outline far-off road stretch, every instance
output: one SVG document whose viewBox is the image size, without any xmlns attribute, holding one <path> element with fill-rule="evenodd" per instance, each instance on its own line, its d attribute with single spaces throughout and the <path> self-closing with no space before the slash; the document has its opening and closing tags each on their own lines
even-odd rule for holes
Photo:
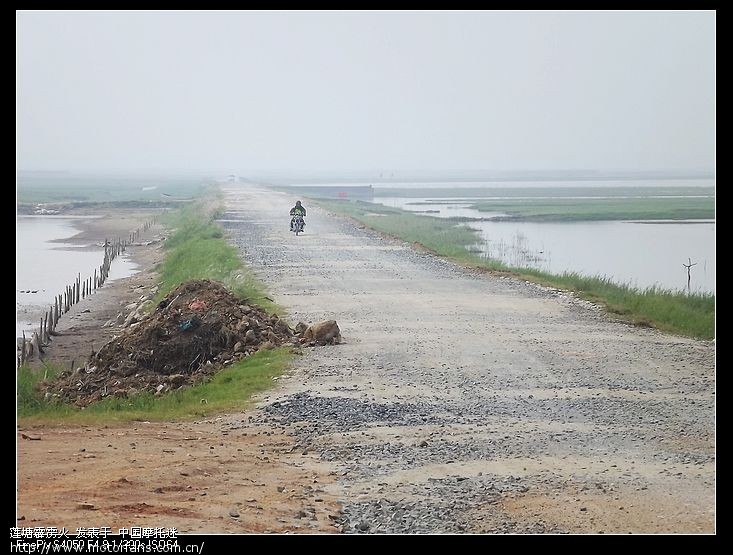
<svg viewBox="0 0 733 555">
<path fill-rule="evenodd" d="M 19 439 L 19 459 L 44 456 L 45 465 L 21 465 L 19 510 L 25 526 L 106 525 L 176 526 L 183 532 L 506 533 L 715 533 L 715 344 L 616 322 L 597 307 L 564 293 L 508 278 L 463 268 L 330 214 L 304 199 L 308 214 L 304 233 L 297 237 L 287 229 L 293 196 L 253 186 L 224 188 L 226 212 L 220 222 L 248 266 L 266 283 L 273 299 L 286 309 L 289 324 L 337 320 L 343 343 L 302 349 L 288 372 L 247 412 L 182 423 L 137 423 L 133 426 L 42 430 L 41 441 Z"/>
</svg>

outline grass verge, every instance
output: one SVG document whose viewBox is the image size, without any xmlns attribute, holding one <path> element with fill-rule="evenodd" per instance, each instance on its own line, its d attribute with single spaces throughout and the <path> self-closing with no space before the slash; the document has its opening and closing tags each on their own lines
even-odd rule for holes
<svg viewBox="0 0 733 555">
<path fill-rule="evenodd" d="M 273 379 L 281 374 L 292 356 L 287 348 L 256 353 L 230 366 L 218 373 L 207 383 L 157 397 L 145 393 L 129 398 L 108 398 L 82 409 L 71 405 L 47 401 L 35 387 L 42 379 L 53 379 L 61 370 L 48 363 L 40 368 L 23 367 L 18 370 L 17 385 L 17 416 L 22 425 L 83 424 L 96 424 L 136 420 L 166 420 L 195 417 L 231 409 L 240 409 L 246 406 L 252 395 L 272 385 Z M 208 197 L 167 216 L 167 225 L 176 230 L 165 242 L 166 256 L 158 270 L 162 279 L 158 299 L 166 295 L 178 285 L 188 280 L 208 278 L 222 282 L 236 295 L 272 313 L 279 308 L 266 294 L 264 286 L 242 262 L 235 248 L 226 242 L 223 230 L 215 222 L 219 204 L 216 198 Z"/>
<path fill-rule="evenodd" d="M 44 373 L 26 367 L 20 368 L 18 376 L 18 418 L 23 425 L 76 424 L 97 424 L 138 420 L 157 421 L 167 421 L 178 419 L 196 418 L 227 410 L 242 410 L 247 407 L 253 394 L 265 390 L 273 384 L 273 379 L 281 375 L 292 356 L 287 348 L 262 351 L 238 362 L 217 373 L 209 382 L 198 386 L 177 391 L 159 397 L 146 393 L 127 398 L 107 398 L 82 409 L 66 404 L 47 402 L 34 386 L 42 379 Z M 59 371 L 55 368 L 47 367 L 49 379 Z"/>
<path fill-rule="evenodd" d="M 652 326 L 671 333 L 703 339 L 713 339 L 715 332 L 715 294 L 691 294 L 654 288 L 642 290 L 613 283 L 606 277 L 587 277 L 575 273 L 553 274 L 529 268 L 513 268 L 495 260 L 488 260 L 469 250 L 479 239 L 474 231 L 449 220 L 416 215 L 397 209 L 360 201 L 352 202 L 319 200 L 318 204 L 333 212 L 348 216 L 379 232 L 408 241 L 428 251 L 466 266 L 502 273 L 544 285 L 575 292 L 580 297 L 601 305 L 622 320 L 639 325 Z"/>
<path fill-rule="evenodd" d="M 167 215 L 165 223 L 176 230 L 165 242 L 166 255 L 165 259 L 158 269 L 161 277 L 161 285 L 155 301 L 157 302 L 183 282 L 193 279 L 213 279 L 221 282 L 236 295 L 253 303 L 272 313 L 280 308 L 267 295 L 263 285 L 243 263 L 236 249 L 225 240 L 223 229 L 213 220 L 218 216 L 219 204 L 217 198 L 208 198 L 180 209 Z"/>
</svg>

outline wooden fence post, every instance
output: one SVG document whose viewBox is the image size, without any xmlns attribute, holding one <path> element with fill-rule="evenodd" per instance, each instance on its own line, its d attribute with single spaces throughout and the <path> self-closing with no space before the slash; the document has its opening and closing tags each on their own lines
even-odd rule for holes
<svg viewBox="0 0 733 555">
<path fill-rule="evenodd" d="M 101 287 L 109 276 L 112 261 L 119 255 L 126 252 L 126 248 L 139 238 L 141 231 L 147 231 L 155 222 L 155 218 L 145 222 L 135 230 L 130 232 L 129 241 L 120 237 L 114 242 L 110 242 L 106 237 L 104 241 L 104 255 L 103 262 L 99 268 L 94 268 L 94 274 L 82 281 L 80 271 L 72 284 L 67 284 L 62 292 L 55 296 L 53 305 L 49 305 L 49 310 L 41 317 L 38 332 L 34 331 L 30 340 L 26 338 L 25 331 L 22 332 L 23 340 L 20 351 L 20 364 L 23 365 L 35 349 L 40 359 L 41 345 L 49 343 L 52 335 L 56 335 L 55 330 L 61 315 L 70 311 L 73 306 Z"/>
<path fill-rule="evenodd" d="M 20 359 L 20 366 L 22 366 L 25 364 L 26 356 L 26 339 L 25 332 L 23 329 L 22 334 L 22 341 Z"/>
</svg>

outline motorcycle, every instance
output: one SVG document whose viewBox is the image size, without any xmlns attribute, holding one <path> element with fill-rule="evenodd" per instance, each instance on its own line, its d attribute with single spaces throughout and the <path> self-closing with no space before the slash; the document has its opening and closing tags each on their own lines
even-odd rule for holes
<svg viewBox="0 0 733 555">
<path fill-rule="evenodd" d="M 296 236 L 303 232 L 305 224 L 304 219 L 302 215 L 295 215 L 292 224 L 291 231 L 295 232 Z"/>
</svg>

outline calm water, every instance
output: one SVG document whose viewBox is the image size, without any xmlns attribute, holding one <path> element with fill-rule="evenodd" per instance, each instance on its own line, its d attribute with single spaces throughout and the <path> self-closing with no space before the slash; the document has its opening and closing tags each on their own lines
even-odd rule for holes
<svg viewBox="0 0 733 555">
<path fill-rule="evenodd" d="M 653 223 L 602 221 L 598 222 L 548 223 L 475 222 L 469 225 L 479 230 L 484 241 L 480 249 L 492 258 L 497 258 L 516 266 L 528 266 L 556 273 L 573 271 L 586 275 L 605 275 L 617 282 L 644 288 L 654 285 L 669 289 L 685 289 L 687 285 L 687 270 L 682 266 L 691 258 L 697 265 L 691 268 L 691 290 L 715 292 L 715 223 Z"/>
<path fill-rule="evenodd" d="M 52 304 L 55 296 L 63 292 L 67 284 L 72 284 L 80 272 L 82 280 L 93 275 L 95 269 L 103 263 L 104 251 L 102 245 L 91 245 L 83 246 L 60 242 L 49 242 L 55 239 L 68 239 L 80 231 L 73 224 L 82 218 L 76 217 L 72 218 L 61 216 L 18 216 L 17 221 L 16 246 L 16 330 L 19 336 L 23 330 L 32 330 L 38 327 L 40 315 Z M 123 278 L 133 274 L 138 268 L 123 254 L 113 262 L 108 280 Z"/>
<path fill-rule="evenodd" d="M 646 222 L 614 221 L 555 223 L 477 221 L 466 224 L 480 231 L 483 243 L 476 246 L 489 257 L 499 259 L 512 266 L 528 266 L 556 273 L 573 271 L 586 275 L 605 275 L 617 282 L 644 288 L 655 285 L 670 289 L 685 289 L 687 285 L 687 272 L 683 265 L 690 258 L 695 265 L 691 271 L 691 289 L 695 291 L 715 292 L 715 222 Z M 470 201 L 460 198 L 421 198 L 375 197 L 374 202 L 437 217 L 457 217 L 488 218 L 502 214 L 476 211 L 469 208 Z"/>
</svg>

